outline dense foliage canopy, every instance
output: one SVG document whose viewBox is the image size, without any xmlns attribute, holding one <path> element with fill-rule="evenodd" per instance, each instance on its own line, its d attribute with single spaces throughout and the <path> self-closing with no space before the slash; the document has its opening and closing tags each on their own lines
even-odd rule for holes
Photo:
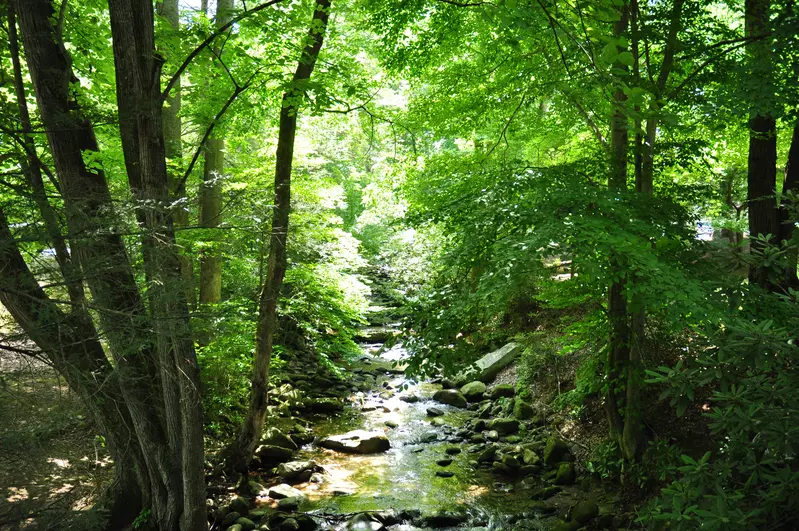
<svg viewBox="0 0 799 531">
<path fill-rule="evenodd" d="M 246 469 L 265 421 L 281 412 L 267 401 L 266 390 L 288 361 L 309 352 L 332 370 L 361 352 L 355 340 L 372 298 L 400 305 L 411 376 L 455 375 L 486 352 L 512 339 L 525 345 L 518 382 L 532 393 L 542 374 L 556 374 L 559 390 L 548 398 L 551 408 L 570 421 L 600 425 L 603 439 L 587 465 L 597 476 L 638 490 L 639 525 L 687 529 L 794 529 L 798 512 L 799 376 L 797 370 L 799 206 L 799 8 L 793 0 L 357 0 L 273 0 L 269 2 L 148 0 L 6 0 L 0 4 L 5 35 L 0 58 L 0 300 L 5 307 L 2 348 L 48 360 L 79 395 L 116 463 L 114 488 L 103 501 L 112 528 L 144 521 L 160 530 L 205 528 L 205 460 L 211 455 L 225 471 Z M 695 432 L 712 434 L 700 443 L 690 439 Z"/>
</svg>

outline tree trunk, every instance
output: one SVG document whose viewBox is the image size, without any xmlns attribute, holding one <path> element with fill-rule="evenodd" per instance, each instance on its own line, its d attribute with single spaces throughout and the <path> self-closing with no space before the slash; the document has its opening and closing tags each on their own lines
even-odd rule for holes
<svg viewBox="0 0 799 531">
<path fill-rule="evenodd" d="M 219 226 L 222 202 L 222 194 L 221 179 L 224 173 L 225 142 L 224 138 L 218 131 L 218 126 L 211 137 L 206 142 L 204 148 L 205 163 L 203 175 L 203 182 L 200 188 L 200 202 L 199 225 L 204 228 L 213 230 L 213 234 L 210 239 L 213 243 L 209 248 L 203 249 L 200 259 L 200 303 L 213 303 L 221 301 L 222 271 L 222 257 L 219 247 L 219 239 L 215 229 Z M 233 0 L 217 0 L 215 23 L 217 29 L 230 22 L 233 15 Z M 221 57 L 222 50 L 216 46 L 215 54 Z"/>
<path fill-rule="evenodd" d="M 90 316 L 84 306 L 74 306 L 69 314 L 63 313 L 45 293 L 27 266 L 11 233 L 4 212 L 0 207 L 0 301 L 23 330 L 45 355 L 80 399 L 106 438 L 107 446 L 115 462 L 115 479 L 109 490 L 105 503 L 111 514 L 110 527 L 116 529 L 128 528 L 150 498 L 146 467 L 139 447 L 130 435 L 133 431 L 132 421 L 119 386 L 119 380 L 108 361 Z"/>
<path fill-rule="evenodd" d="M 275 194 L 266 281 L 261 291 L 250 408 L 238 438 L 224 452 L 225 468 L 229 470 L 243 470 L 247 467 L 259 440 L 266 416 L 269 368 L 277 322 L 277 305 L 287 264 L 287 237 L 289 226 L 290 198 L 290 186 L 298 108 L 305 91 L 305 82 L 310 78 L 323 43 L 331 4 L 330 0 L 316 0 L 312 19 L 303 51 L 289 89 L 284 93 L 280 116 L 278 143 L 276 153 Z"/>
<path fill-rule="evenodd" d="M 48 200 L 34 141 L 31 135 L 32 127 L 26 99 L 25 89 L 22 74 L 16 25 L 16 14 L 14 4 L 10 3 L 8 7 L 8 21 L 9 47 L 13 68 L 15 93 L 17 101 L 22 132 L 22 140 L 25 146 L 26 156 L 22 161 L 22 170 L 41 216 L 49 242 L 55 252 L 55 257 L 64 280 L 70 301 L 75 305 L 83 305 L 85 299 L 80 268 L 72 260 L 58 222 L 57 214 Z"/>
<path fill-rule="evenodd" d="M 167 97 L 163 111 L 163 122 L 165 149 L 168 166 L 168 174 L 169 188 L 175 203 L 172 213 L 173 220 L 176 228 L 186 228 L 189 223 L 189 216 L 185 185 L 182 178 L 183 171 L 182 156 L 182 121 L 180 116 L 182 99 L 180 78 L 178 79 Z M 181 272 L 185 295 L 190 308 L 196 306 L 195 284 L 192 258 L 185 252 L 180 252 Z M 162 0 L 159 5 L 159 14 L 165 18 L 173 32 L 180 32 L 179 0 Z"/>
<path fill-rule="evenodd" d="M 643 377 L 643 350 L 645 346 L 646 320 L 646 306 L 641 297 L 633 297 L 630 312 L 631 317 L 629 359 L 626 375 L 624 419 L 624 425 L 621 440 L 621 447 L 626 458 L 632 460 L 641 456 L 643 432 L 641 417 L 640 388 Z M 636 192 L 651 196 L 654 189 L 654 161 L 659 115 L 663 103 L 662 98 L 673 67 L 681 23 L 684 0 L 674 0 L 662 65 L 656 84 L 655 100 L 650 107 L 650 114 L 646 120 L 646 126 L 641 153 L 640 164 L 636 159 Z M 633 12 L 637 11 L 638 5 L 637 0 L 633 0 Z M 634 56 L 639 56 L 636 49 Z"/>
<path fill-rule="evenodd" d="M 193 530 L 206 528 L 202 403 L 199 392 L 201 385 L 188 316 L 188 307 L 181 285 L 180 259 L 174 236 L 170 190 L 167 176 L 160 89 L 161 65 L 155 48 L 153 4 L 151 0 L 109 0 L 117 87 L 126 86 L 128 90 L 117 90 L 117 96 L 120 118 L 124 115 L 135 119 L 120 124 L 127 168 L 136 167 L 137 173 L 127 175 L 147 233 L 143 241 L 144 266 L 152 280 L 149 290 L 152 318 L 157 341 L 157 357 L 161 371 L 167 441 L 167 447 L 157 449 L 171 459 L 170 478 L 166 497 L 156 505 L 160 513 L 159 524 L 164 529 L 176 528 L 179 520 L 180 529 Z"/>
<path fill-rule="evenodd" d="M 772 52 L 769 39 L 755 39 L 747 45 L 750 62 L 749 83 L 757 87 L 750 95 L 750 115 L 749 126 L 750 132 L 748 162 L 748 179 L 749 229 L 752 240 L 750 250 L 755 253 L 763 249 L 763 243 L 759 243 L 753 238 L 770 235 L 774 239 L 779 235 L 779 227 L 775 195 L 776 179 L 777 147 L 776 121 L 771 112 L 774 96 L 774 88 L 772 78 Z M 770 0 L 745 0 L 745 17 L 746 33 L 748 37 L 765 34 L 770 31 Z M 775 287 L 771 273 L 766 266 L 753 266 L 750 270 L 750 282 L 770 290 Z"/>
<path fill-rule="evenodd" d="M 132 448 L 119 456 L 118 467 L 127 466 L 124 460 L 131 455 L 142 455 L 137 480 L 144 507 L 151 509 L 151 523 L 160 530 L 205 528 L 201 403 L 198 395 L 199 381 L 188 325 L 187 309 L 180 285 L 179 266 L 169 214 L 169 198 L 160 111 L 160 66 L 155 61 L 152 2 L 145 0 L 133 2 L 118 0 L 109 2 L 117 79 L 120 124 L 129 182 L 139 202 L 137 216 L 144 222 L 143 254 L 150 284 L 151 316 L 146 313 L 121 237 L 111 229 L 115 226 L 114 209 L 103 171 L 96 166 L 86 167 L 83 155 L 99 150 L 91 123 L 79 113 L 69 55 L 63 45 L 55 41 L 54 10 L 51 0 L 16 1 L 28 65 L 63 194 L 72 250 L 81 264 L 116 364 L 115 375 L 134 430 L 127 432 L 127 444 Z M 114 508 L 123 509 L 126 503 L 120 502 Z"/>
<path fill-rule="evenodd" d="M 796 221 L 796 205 L 790 196 L 799 192 L 799 120 L 794 127 L 786 165 L 782 190 L 782 197 L 779 215 L 779 242 L 786 242 L 788 249 L 781 283 L 782 287 L 787 288 L 799 289 L 799 278 L 797 278 L 797 260 L 799 256 L 797 249 L 799 242 L 794 241 L 796 232 L 795 227 Z"/>
</svg>

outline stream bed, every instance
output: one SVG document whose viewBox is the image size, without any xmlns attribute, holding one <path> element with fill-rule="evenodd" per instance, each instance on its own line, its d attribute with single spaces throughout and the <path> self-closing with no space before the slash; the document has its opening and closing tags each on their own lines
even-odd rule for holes
<svg viewBox="0 0 799 531">
<path fill-rule="evenodd" d="M 364 330 L 361 356 L 349 364 L 338 398 L 323 398 L 321 403 L 335 412 L 305 414 L 272 424 L 289 433 L 300 428 L 313 435 L 296 446 L 291 459 L 266 473 L 249 475 L 257 481 L 253 489 L 255 507 L 249 516 L 264 520 L 251 528 L 249 520 L 225 519 L 233 526 L 219 528 L 231 531 L 268 530 L 410 531 L 429 530 L 568 530 L 613 528 L 613 509 L 600 486 L 585 477 L 579 480 L 569 449 L 538 416 L 520 416 L 512 385 L 488 385 L 484 392 L 466 402 L 457 390 L 443 391 L 460 397 L 461 402 L 451 405 L 432 397 L 451 384 L 441 380 L 413 381 L 404 376 L 403 361 L 407 354 L 400 344 L 384 350 L 381 342 L 396 329 L 392 324 Z M 355 431 L 379 438 L 380 448 L 364 453 L 351 453 L 327 448 L 326 439 Z M 281 474 L 295 466 L 301 474 Z"/>
</svg>

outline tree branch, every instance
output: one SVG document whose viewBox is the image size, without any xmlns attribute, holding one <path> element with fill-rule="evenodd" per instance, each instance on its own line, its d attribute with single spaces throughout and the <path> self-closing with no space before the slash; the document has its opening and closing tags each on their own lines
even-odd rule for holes
<svg viewBox="0 0 799 531">
<path fill-rule="evenodd" d="M 184 174 L 175 189 L 180 191 L 185 184 L 198 159 L 203 147 L 213 131 L 217 123 L 224 115 L 228 109 L 241 93 L 251 86 L 252 80 L 259 72 L 255 72 L 244 85 L 237 86 L 231 95 L 209 125 L 205 132 L 194 153 L 191 161 Z"/>
<path fill-rule="evenodd" d="M 232 26 L 254 14 L 283 1 L 284 0 L 271 0 L 242 13 L 217 29 L 189 54 L 167 83 L 161 95 L 161 103 L 165 102 L 172 88 L 191 62 L 218 37 L 225 33 Z"/>
</svg>

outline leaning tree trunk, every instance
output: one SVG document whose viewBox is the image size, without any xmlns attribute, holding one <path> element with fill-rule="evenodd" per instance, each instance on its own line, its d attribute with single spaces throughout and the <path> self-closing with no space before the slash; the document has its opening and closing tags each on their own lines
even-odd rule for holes
<svg viewBox="0 0 799 531">
<path fill-rule="evenodd" d="M 150 497 L 144 476 L 146 469 L 140 449 L 130 435 L 133 430 L 132 421 L 119 385 L 119 380 L 108 361 L 90 316 L 84 306 L 74 306 L 69 313 L 64 313 L 45 293 L 25 262 L 10 229 L 4 211 L 0 207 L 0 301 L 17 323 L 47 358 L 80 399 L 106 438 L 107 447 L 114 459 L 115 478 L 101 503 L 110 513 L 109 528 L 114 529 L 128 528 Z"/>
<path fill-rule="evenodd" d="M 750 101 L 748 175 L 749 232 L 752 239 L 751 253 L 762 251 L 764 244 L 753 239 L 759 236 L 779 236 L 779 223 L 775 196 L 777 151 L 777 141 L 776 122 L 771 109 L 774 103 L 774 91 L 771 40 L 767 38 L 755 38 L 746 46 L 749 53 L 750 71 L 746 82 L 758 88 L 750 91 Z M 747 38 L 768 34 L 770 30 L 770 0 L 745 0 L 745 21 Z M 771 289 L 775 287 L 771 273 L 768 267 L 760 265 L 750 268 L 749 280 L 763 288 Z"/>
<path fill-rule="evenodd" d="M 290 87 L 284 94 L 280 115 L 278 142 L 276 153 L 275 195 L 266 280 L 261 292 L 257 330 L 256 348 L 252 381 L 250 408 L 238 437 L 224 452 L 226 470 L 244 470 L 248 465 L 262 431 L 266 415 L 269 368 L 277 322 L 277 304 L 287 266 L 287 237 L 289 225 L 290 199 L 290 186 L 298 108 L 305 91 L 305 82 L 310 78 L 323 43 L 331 4 L 330 0 L 316 0 L 312 19 L 307 37 L 307 43 L 303 50 Z"/>
<path fill-rule="evenodd" d="M 61 231 L 56 212 L 48 200 L 40 165 L 36 152 L 36 146 L 31 135 L 33 129 L 28 109 L 19 53 L 19 43 L 17 35 L 15 6 L 12 2 L 8 6 L 8 22 L 9 48 L 13 67 L 15 94 L 17 101 L 25 155 L 22 164 L 22 170 L 42 219 L 49 242 L 53 247 L 57 264 L 64 279 L 70 301 L 76 306 L 83 305 L 85 298 L 80 269 L 70 256 L 65 239 Z"/>
<path fill-rule="evenodd" d="M 211 237 L 212 244 L 209 248 L 203 249 L 200 259 L 200 303 L 213 303 L 221 301 L 222 271 L 222 257 L 219 247 L 219 242 L 216 230 L 219 225 L 222 205 L 222 193 L 221 178 L 224 172 L 225 142 L 224 136 L 215 128 L 214 132 L 206 142 L 204 148 L 205 162 L 200 194 L 199 226 L 214 231 Z M 233 0 L 217 0 L 215 23 L 216 29 L 227 25 L 232 18 L 233 10 Z M 222 50 L 215 46 L 215 54 L 221 59 Z"/>
</svg>

